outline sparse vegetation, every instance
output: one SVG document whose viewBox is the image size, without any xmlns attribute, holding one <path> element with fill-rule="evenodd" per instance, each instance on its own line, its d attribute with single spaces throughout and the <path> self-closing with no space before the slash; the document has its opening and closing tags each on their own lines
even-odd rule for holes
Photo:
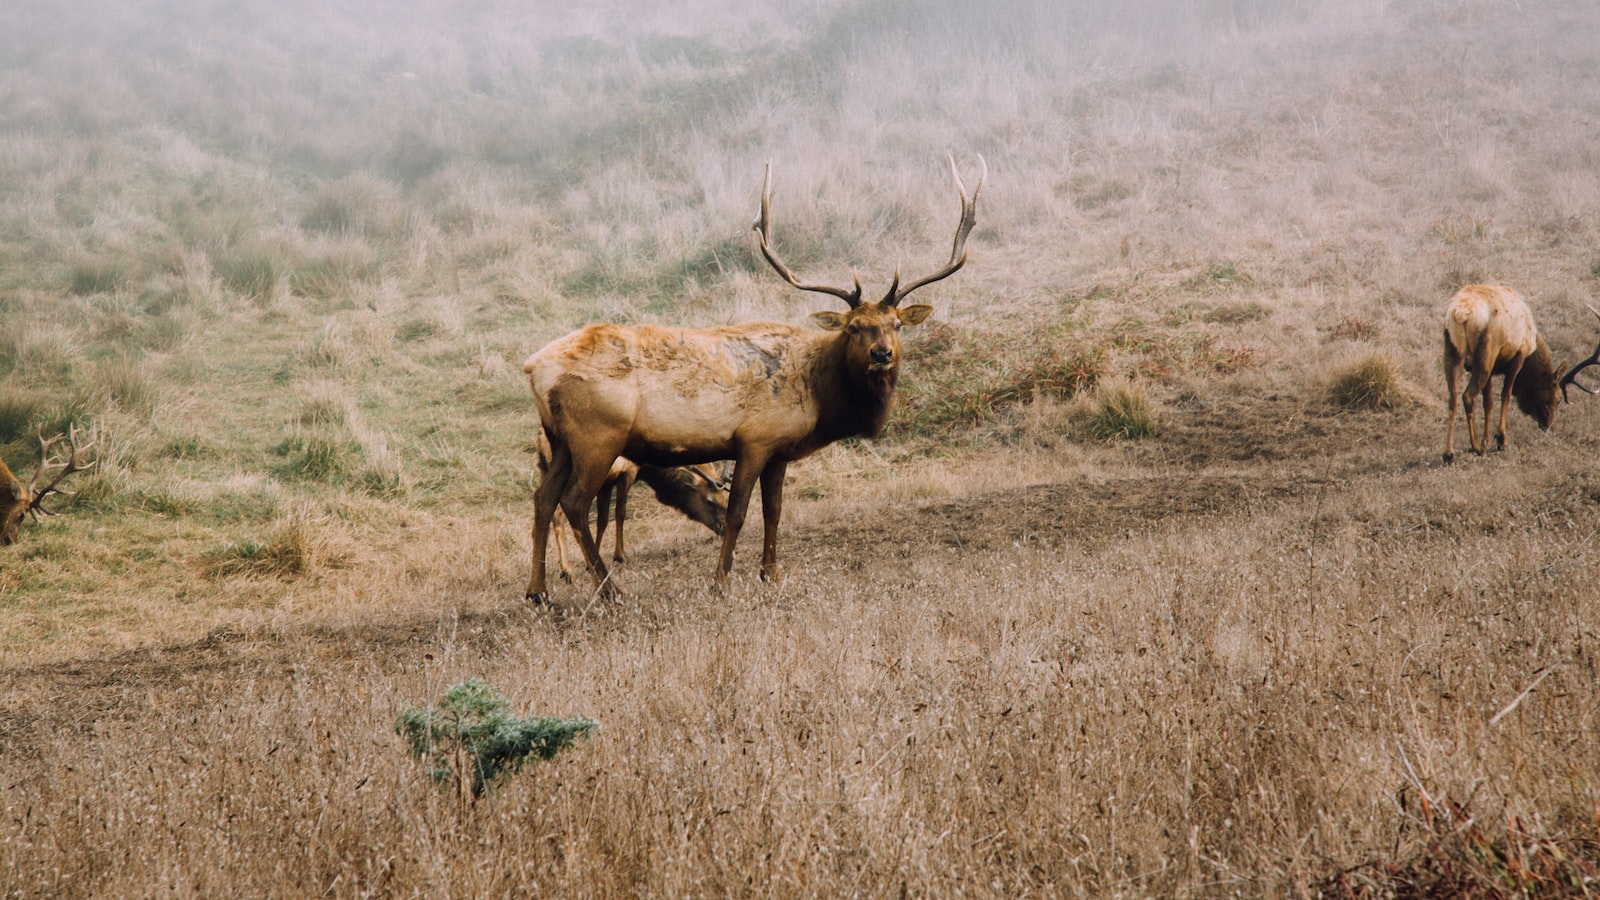
<svg viewBox="0 0 1600 900">
<path fill-rule="evenodd" d="M 511 5 L 232 4 L 26 4 L 0 12 L 0 454 L 27 477 L 41 433 L 98 427 L 100 464 L 0 557 L 0 891 L 17 897 L 299 895 L 1373 896 L 1592 893 L 1600 719 L 1589 707 L 1600 651 L 1592 535 L 1600 414 L 1585 394 L 1549 434 L 1515 434 L 1508 452 L 1442 469 L 1438 328 L 1445 298 L 1465 282 L 1504 281 L 1526 293 L 1559 361 L 1592 346 L 1600 193 L 1587 112 L 1600 108 L 1592 6 L 1578 0 L 1263 3 L 826 0 L 805 5 L 591 3 L 575 15 L 535 16 Z M 591 320 L 698 325 L 766 318 L 795 322 L 835 301 L 786 289 L 751 252 L 762 162 L 771 158 L 784 203 L 773 230 L 796 270 L 833 285 L 859 269 L 869 295 L 938 259 L 951 220 L 943 153 L 990 165 L 965 270 L 922 294 L 935 318 L 906 334 L 908 360 L 885 440 L 841 443 L 790 467 L 783 587 L 756 582 L 757 549 L 742 546 L 727 595 L 706 590 L 714 548 L 694 525 L 635 496 L 621 602 L 525 607 L 534 418 L 520 361 L 545 342 Z M 458 804 L 397 760 L 397 716 L 482 672 L 536 709 L 596 711 L 610 736 L 499 781 L 490 803 Z"/>
</svg>

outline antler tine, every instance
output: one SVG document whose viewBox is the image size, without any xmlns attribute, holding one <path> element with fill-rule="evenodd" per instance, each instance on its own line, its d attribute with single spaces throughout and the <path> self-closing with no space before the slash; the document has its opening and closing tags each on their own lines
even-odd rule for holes
<svg viewBox="0 0 1600 900">
<path fill-rule="evenodd" d="M 793 273 L 777 256 L 770 246 L 770 204 L 772 187 L 771 166 L 770 160 L 766 166 L 759 216 L 752 227 L 758 236 L 758 242 L 764 257 L 780 276 L 797 289 L 804 291 L 830 294 L 844 300 L 850 308 L 855 309 L 861 303 L 861 285 L 858 276 L 854 276 L 854 289 L 848 289 L 819 285 L 802 284 Z"/>
<path fill-rule="evenodd" d="M 1562 378 L 1559 384 L 1563 398 L 1563 402 L 1570 402 L 1567 392 L 1568 386 L 1575 386 L 1586 393 L 1593 395 L 1597 393 L 1576 381 L 1576 375 L 1585 368 L 1591 365 L 1600 364 L 1600 343 L 1597 343 L 1595 350 L 1590 356 L 1571 368 Z M 1592 305 L 1586 304 L 1587 308 L 1600 320 L 1600 313 Z"/>
<path fill-rule="evenodd" d="M 692 475 L 704 481 L 713 489 L 719 491 L 725 491 L 729 490 L 730 486 L 726 480 L 720 480 L 709 475 L 697 466 L 686 467 Z"/>
<path fill-rule="evenodd" d="M 944 268 L 933 274 L 901 288 L 893 287 L 883 301 L 885 305 L 896 306 L 907 296 L 921 287 L 948 277 L 961 268 L 966 263 L 966 241 L 975 224 L 975 205 L 987 175 L 987 165 L 982 155 L 978 156 L 981 168 L 980 178 L 969 196 L 952 154 L 948 154 L 947 158 L 962 201 L 962 214 L 957 230 L 949 263 Z"/>
<path fill-rule="evenodd" d="M 76 472 L 91 468 L 98 463 L 94 461 L 83 464 L 78 461 L 79 454 L 93 448 L 98 438 L 93 438 L 86 444 L 78 445 L 78 427 L 72 426 L 66 435 L 59 434 L 47 441 L 39 433 L 40 449 L 40 460 L 28 488 L 30 499 L 27 511 L 36 521 L 41 514 L 48 515 L 53 513 L 42 505 L 43 499 L 54 493 L 71 494 L 58 486 L 66 477 Z M 70 450 L 65 461 L 47 462 L 49 448 L 66 436 Z M 59 470 L 43 488 L 37 486 L 48 470 L 60 466 Z"/>
</svg>

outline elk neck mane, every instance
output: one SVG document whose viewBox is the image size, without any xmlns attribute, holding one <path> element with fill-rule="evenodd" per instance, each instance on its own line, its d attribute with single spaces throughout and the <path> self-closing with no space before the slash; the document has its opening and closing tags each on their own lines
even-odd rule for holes
<svg viewBox="0 0 1600 900">
<path fill-rule="evenodd" d="M 1512 388 L 1512 394 L 1520 411 L 1528 415 L 1537 417 L 1548 401 L 1547 392 L 1542 386 L 1552 384 L 1556 378 L 1553 358 L 1548 346 L 1542 337 L 1536 337 L 1536 349 L 1525 360 Z"/>
<path fill-rule="evenodd" d="M 877 438 L 885 428 L 892 403 L 899 367 L 878 373 L 852 372 L 847 353 L 848 341 L 842 332 L 830 334 L 822 343 L 815 361 L 816 366 L 814 388 L 819 413 L 815 433 L 826 442 L 857 436 Z"/>
</svg>

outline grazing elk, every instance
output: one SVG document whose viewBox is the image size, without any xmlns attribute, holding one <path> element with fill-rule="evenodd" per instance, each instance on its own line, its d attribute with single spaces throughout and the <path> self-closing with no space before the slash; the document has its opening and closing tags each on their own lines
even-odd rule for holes
<svg viewBox="0 0 1600 900">
<path fill-rule="evenodd" d="M 1504 450 L 1509 399 L 1515 397 L 1519 409 L 1537 422 L 1543 431 L 1552 428 L 1559 399 L 1570 379 L 1561 378 L 1565 366 L 1555 367 L 1548 345 L 1537 332 L 1529 307 L 1519 292 L 1506 287 L 1476 284 L 1463 287 L 1450 299 L 1445 319 L 1443 360 L 1449 393 L 1449 414 L 1444 462 L 1454 461 L 1453 442 L 1458 394 L 1464 408 L 1469 439 L 1473 452 L 1482 456 L 1488 444 L 1491 413 L 1491 377 L 1502 376 L 1499 418 L 1495 433 L 1496 448 Z M 1481 440 L 1474 423 L 1475 398 L 1482 396 L 1484 417 Z M 1471 373 L 1463 391 L 1460 384 L 1462 372 Z"/>
<path fill-rule="evenodd" d="M 79 446 L 77 430 L 73 428 L 68 435 L 58 435 L 48 440 L 39 437 L 40 445 L 38 462 L 30 482 L 25 486 L 18 480 L 6 464 L 0 459 L 0 545 L 9 545 L 15 542 L 19 534 L 21 521 L 26 514 L 35 518 L 52 513 L 42 505 L 45 498 L 54 493 L 68 493 L 59 487 L 66 477 L 76 472 L 92 467 L 95 463 L 80 464 L 79 454 L 92 448 L 94 441 Z M 49 459 L 49 449 L 64 437 L 68 438 L 70 450 L 66 458 Z M 40 483 L 48 476 L 50 480 L 41 487 Z"/>
<path fill-rule="evenodd" d="M 728 476 L 720 467 L 709 464 L 679 467 L 642 466 L 619 456 L 597 496 L 596 545 L 602 543 L 608 521 L 612 498 L 615 493 L 616 528 L 613 561 L 622 563 L 626 557 L 624 535 L 628 494 L 636 480 L 648 484 L 661 504 L 677 510 L 720 536 L 723 532 L 727 506 Z M 553 534 L 562 577 L 570 579 L 570 568 L 561 529 L 557 528 Z M 547 471 L 550 458 L 550 447 L 547 435 L 541 427 L 537 444 L 537 462 L 541 473 Z"/>
<path fill-rule="evenodd" d="M 849 311 L 812 313 L 822 332 L 769 321 L 703 329 L 595 324 L 554 341 L 531 356 L 524 365 L 552 451 L 550 464 L 535 494 L 532 570 L 526 597 L 540 603 L 547 599 L 544 560 L 549 529 L 558 504 L 572 524 L 601 595 L 616 596 L 594 539 L 587 533 L 587 511 L 619 456 L 649 465 L 668 466 L 732 459 L 735 465 L 715 583 L 720 589 L 728 584 L 735 547 L 755 484 L 761 484 L 764 536 L 760 574 L 764 580 L 779 582 L 776 547 L 787 464 L 845 437 L 879 435 L 887 421 L 901 361 L 900 327 L 923 322 L 933 309 L 926 305 L 899 306 L 911 292 L 954 274 L 966 261 L 965 244 L 975 222 L 975 205 L 987 168 L 969 195 L 952 158 L 950 164 L 963 207 L 949 262 L 935 273 L 902 287 L 898 273 L 881 301 L 862 300 L 859 277 L 851 289 L 802 283 L 771 249 L 769 217 L 772 183 L 768 164 L 755 230 L 762 255 L 783 279 L 798 290 L 830 294 L 846 302 Z"/>
</svg>

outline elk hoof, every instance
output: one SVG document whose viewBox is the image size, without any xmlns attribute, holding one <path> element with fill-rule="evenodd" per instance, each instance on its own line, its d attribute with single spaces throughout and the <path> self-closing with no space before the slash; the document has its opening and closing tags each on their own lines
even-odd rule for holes
<svg viewBox="0 0 1600 900">
<path fill-rule="evenodd" d="M 547 605 L 549 602 L 547 594 L 540 592 L 533 592 L 531 591 L 525 594 L 525 601 L 530 603 L 535 606 L 540 606 Z"/>
<path fill-rule="evenodd" d="M 1453 463 L 1456 455 L 1452 452 L 1446 452 L 1442 454 L 1443 462 L 1448 465 Z"/>
<path fill-rule="evenodd" d="M 559 573 L 559 577 L 563 582 L 572 583 L 573 577 L 570 571 L 563 570 Z"/>
<path fill-rule="evenodd" d="M 626 558 L 621 555 L 614 555 L 612 558 L 614 563 L 622 564 L 626 564 Z"/>
</svg>

